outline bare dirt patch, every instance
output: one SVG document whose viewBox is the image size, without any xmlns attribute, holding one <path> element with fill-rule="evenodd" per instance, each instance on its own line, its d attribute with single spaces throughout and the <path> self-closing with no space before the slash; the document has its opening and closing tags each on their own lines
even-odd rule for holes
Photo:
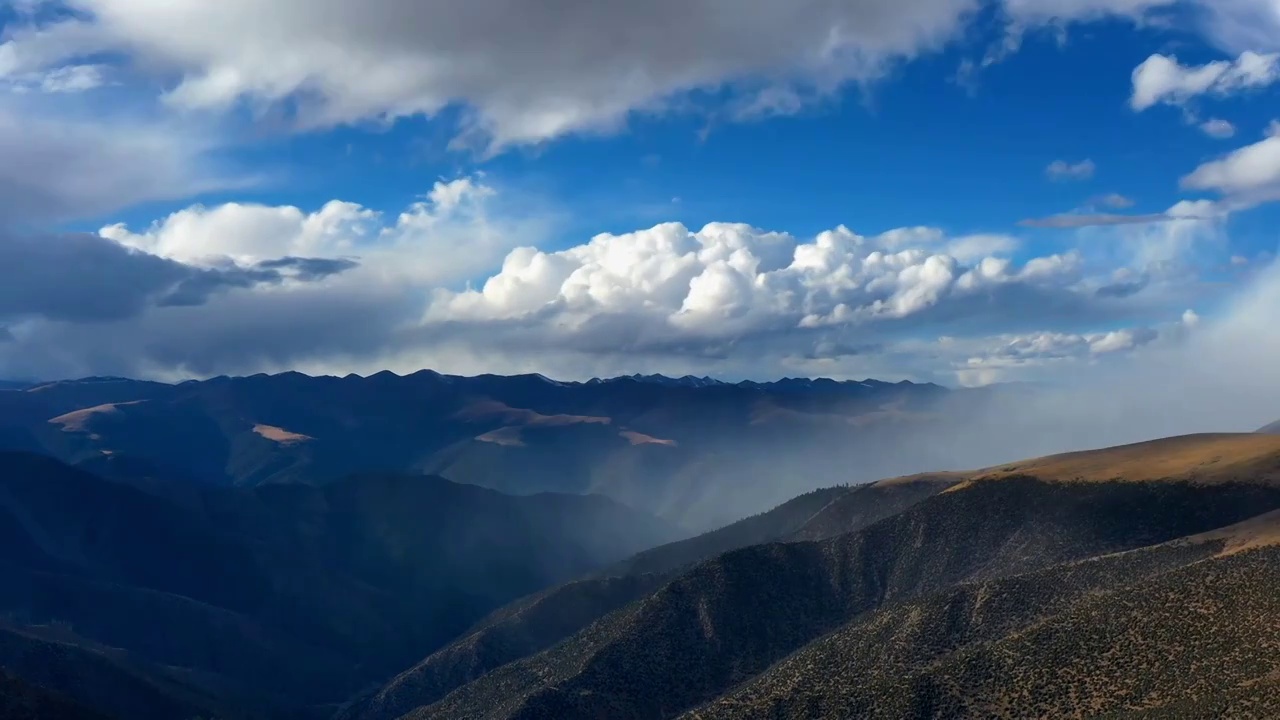
<svg viewBox="0 0 1280 720">
<path fill-rule="evenodd" d="M 275 442 L 282 445 L 293 445 L 309 441 L 315 439 L 310 436 L 289 431 L 279 427 L 262 424 L 256 424 L 253 428 L 253 432 L 268 440 Z"/>
</svg>

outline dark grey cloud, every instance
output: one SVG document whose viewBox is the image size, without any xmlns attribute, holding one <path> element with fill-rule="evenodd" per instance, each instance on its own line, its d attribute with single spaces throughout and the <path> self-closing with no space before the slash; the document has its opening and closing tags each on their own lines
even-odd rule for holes
<svg viewBox="0 0 1280 720">
<path fill-rule="evenodd" d="M 1113 283 L 1099 288 L 1095 293 L 1099 298 L 1125 298 L 1136 294 L 1146 288 L 1150 282 L 1148 277 L 1143 277 L 1133 280 Z"/>
<path fill-rule="evenodd" d="M 37 317 L 75 322 L 101 322 L 135 315 L 193 277 L 195 271 L 179 263 L 131 250 L 95 235 L 71 234 L 67 235 L 11 235 L 0 237 L 0 318 Z"/>
<path fill-rule="evenodd" d="M 290 256 L 258 262 L 255 267 L 260 270 L 271 270 L 291 273 L 292 277 L 306 281 L 317 280 L 349 270 L 357 267 L 358 261 L 346 258 L 311 258 Z"/>
<path fill-rule="evenodd" d="M 209 141 L 171 128 L 133 119 L 117 119 L 101 113 L 91 119 L 51 116 L 37 108 L 15 106 L 13 98 L 0 97 L 0 223 L 7 227 L 37 227 L 53 222 L 94 217 L 141 202 L 178 199 L 240 183 L 223 176 L 204 159 Z"/>
<path fill-rule="evenodd" d="M 980 0 L 756 0 L 748 13 L 735 0 L 655 0 L 643 3 L 558 0 L 550 5 L 519 0 L 480 0 L 442 5 L 418 0 L 278 0 L 266 14 L 249 4 L 180 0 L 151 5 L 84 0 L 75 3 L 85 14 L 40 28 L 9 27 L 18 71 L 38 72 L 56 68 L 89 53 L 117 51 L 131 61 L 125 71 L 154 71 L 168 84 L 170 103 L 194 108 L 227 108 L 246 97 L 288 110 L 291 120 L 310 127 L 439 111 L 450 106 L 466 106 L 470 131 L 503 144 L 535 143 L 576 131 L 616 127 L 634 110 L 660 111 L 675 96 L 692 90 L 736 87 L 756 105 L 791 106 L 777 100 L 808 92 L 819 95 L 848 81 L 871 80 L 886 74 L 893 61 L 940 48 L 958 33 Z M 99 23 L 97 11 L 111 18 Z"/>
<path fill-rule="evenodd" d="M 135 316 L 152 307 L 196 306 L 205 304 L 214 295 L 228 289 L 280 283 L 287 279 L 309 282 L 353 268 L 354 262 L 304 258 L 286 258 L 249 267 L 198 268 L 129 248 L 94 234 L 56 234 L 46 235 L 0 234 L 0 320 L 32 318 L 78 323 L 111 322 Z"/>
<path fill-rule="evenodd" d="M 419 339 L 405 336 L 400 328 L 410 323 L 422 309 L 397 288 L 358 287 L 353 282 L 341 286 L 301 285 L 280 293 L 261 285 L 238 292 L 212 293 L 203 304 L 157 306 L 136 315 L 111 322 L 82 323 L 36 322 L 26 325 L 15 342 L 0 346 L 0 376 L 74 377 L 92 375 L 149 376 L 158 373 L 176 373 L 182 376 L 211 376 L 221 374 L 243 374 L 299 368 L 317 362 L 349 363 L 364 369 L 381 364 L 398 350 L 417 345 Z"/>
<path fill-rule="evenodd" d="M 1159 338 L 1159 332 L 1152 328 L 1141 327 L 1130 330 L 1133 336 L 1135 346 L 1139 346 L 1149 344 Z"/>
</svg>

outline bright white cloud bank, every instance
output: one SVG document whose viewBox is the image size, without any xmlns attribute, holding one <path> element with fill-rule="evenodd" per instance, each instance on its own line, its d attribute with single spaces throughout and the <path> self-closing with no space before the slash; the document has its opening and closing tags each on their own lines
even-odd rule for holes
<svg viewBox="0 0 1280 720">
<path fill-rule="evenodd" d="M 1269 127 L 1265 138 L 1255 143 L 1240 148 L 1218 159 L 1204 163 L 1182 179 L 1182 186 L 1186 189 L 1216 191 L 1238 205 L 1245 206 L 1280 199 L 1280 122 L 1273 122 Z"/>
<path fill-rule="evenodd" d="M 286 257 L 358 259 L 363 279 L 370 282 L 402 282 L 428 286 L 487 270 L 508 250 L 515 237 L 538 231 L 531 220 L 512 224 L 490 215 L 485 204 L 495 191 L 471 177 L 436 183 L 426 196 L 392 219 L 355 203 L 333 200 L 310 214 L 297 207 L 231 203 L 213 207 L 195 206 L 174 213 L 139 233 L 120 223 L 103 228 L 99 234 L 126 246 L 188 264 L 217 267 L 229 262 L 246 264 Z"/>
<path fill-rule="evenodd" d="M 713 222 L 695 233 L 676 222 L 622 235 L 599 235 L 586 244 L 550 254 L 527 246 L 511 252 L 499 273 L 488 279 L 481 290 L 439 293 L 429 319 L 503 320 L 552 316 L 560 327 L 579 329 L 601 315 L 623 315 L 652 322 L 654 332 L 702 336 L 733 336 L 775 328 L 817 328 L 914 317 L 942 304 L 1006 287 L 1063 287 L 1076 281 L 1077 257 L 1056 255 L 1036 259 L 1017 267 L 1005 257 L 974 257 L 970 250 L 973 238 L 948 239 L 935 228 L 905 228 L 874 237 L 863 237 L 842 226 L 804 242 L 785 234 L 762 232 L 745 225 Z M 964 265 L 948 250 L 954 247 L 964 251 L 970 263 Z"/>
<path fill-rule="evenodd" d="M 550 249 L 551 227 L 542 219 L 512 214 L 496 189 L 477 176 L 437 183 L 421 201 L 393 216 L 336 199 L 315 210 L 234 203 L 183 209 L 144 227 L 106 225 L 97 236 L 51 237 L 37 243 L 16 243 L 19 255 L 4 263 L 10 287 L 49 286 L 47 303 L 35 306 L 20 289 L 0 310 L 8 341 L 0 343 L 0 373 L 12 375 L 157 374 L 168 377 L 300 368 L 324 373 L 434 367 L 455 372 L 532 370 L 570 377 L 649 370 L 765 377 L 788 373 L 901 377 L 970 383 L 1035 374 L 1047 361 L 1087 361 L 1145 346 L 1154 324 L 1177 319 L 1185 278 L 1160 275 L 1199 236 L 1149 230 L 1133 247 L 1168 245 L 1164 254 L 1140 253 L 1099 263 L 1078 252 L 1028 254 L 1014 236 L 991 234 L 952 236 L 935 227 L 905 227 L 867 236 L 842 226 L 805 238 L 734 223 L 711 223 L 696 231 L 674 222 Z M 86 278 L 101 276 L 101 263 L 67 264 L 71 248 L 103 254 L 129 282 L 129 302 L 100 317 L 79 317 L 56 300 L 75 297 L 75 307 L 95 306 Z M 1044 338 L 1010 363 L 1011 332 Z M 30 269 L 48 265 L 48 277 Z"/>
</svg>

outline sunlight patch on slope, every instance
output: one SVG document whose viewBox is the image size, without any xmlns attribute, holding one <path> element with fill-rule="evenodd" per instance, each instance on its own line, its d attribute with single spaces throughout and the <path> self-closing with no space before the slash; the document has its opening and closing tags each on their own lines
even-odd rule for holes
<svg viewBox="0 0 1280 720">
<path fill-rule="evenodd" d="M 1274 510 L 1236 524 L 1190 537 L 1185 540 L 1189 543 L 1199 543 L 1225 541 L 1222 551 L 1217 556 L 1222 557 L 1265 547 L 1280 545 L 1280 510 Z"/>
<path fill-rule="evenodd" d="M 146 401 L 136 401 L 117 403 L 110 403 L 78 410 L 48 420 L 50 424 L 60 425 L 63 432 L 73 433 L 89 431 L 88 425 L 95 418 L 101 416 L 107 416 L 119 414 L 119 407 L 139 404 Z"/>
<path fill-rule="evenodd" d="M 1274 485 L 1280 483 L 1280 435 L 1242 434 L 1203 434 L 1174 437 L 1108 448 L 1053 455 L 959 474 L 964 480 L 944 492 L 958 492 L 981 482 L 1018 477 L 1033 477 L 1043 481 L 1064 482 L 1141 482 L 1174 481 L 1204 484 L 1221 484 L 1233 482 Z"/>
<path fill-rule="evenodd" d="M 282 445 L 294 445 L 315 439 L 303 434 L 297 433 L 275 426 L 260 424 L 256 424 L 253 428 L 253 432 L 268 440 L 275 442 Z"/>
<path fill-rule="evenodd" d="M 987 469 L 974 474 L 979 479 L 1029 475 L 1048 480 L 1084 482 L 1129 481 L 1151 481 L 1177 479 L 1193 482 L 1220 483 L 1234 480 L 1256 482 L 1280 482 L 1280 437 L 1254 434 L 1203 434 L 1168 438 L 1105 449 L 1062 454 Z"/>
</svg>

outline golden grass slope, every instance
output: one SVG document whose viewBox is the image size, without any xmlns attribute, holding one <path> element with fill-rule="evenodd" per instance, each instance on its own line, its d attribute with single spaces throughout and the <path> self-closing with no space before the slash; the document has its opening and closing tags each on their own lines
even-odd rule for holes
<svg viewBox="0 0 1280 720">
<path fill-rule="evenodd" d="M 1220 556 L 1231 555 L 1261 548 L 1280 545 L 1280 510 L 1265 513 L 1237 524 L 1187 538 L 1187 543 L 1225 541 Z"/>
<path fill-rule="evenodd" d="M 1053 482 L 1140 482 L 1171 481 L 1210 485 L 1237 482 L 1255 484 L 1280 485 L 1280 435 L 1243 434 L 1202 434 L 1172 437 L 1115 447 L 1054 455 L 956 474 L 959 483 L 945 492 L 956 492 L 980 482 L 1016 477 L 1030 477 Z"/>
<path fill-rule="evenodd" d="M 110 403 L 82 409 L 67 413 L 51 419 L 47 422 L 56 425 L 60 425 L 63 431 L 71 433 L 78 432 L 87 432 L 90 424 L 96 417 L 114 415 L 120 412 L 120 407 L 140 404 L 146 401 L 131 401 L 133 402 Z"/>
</svg>

